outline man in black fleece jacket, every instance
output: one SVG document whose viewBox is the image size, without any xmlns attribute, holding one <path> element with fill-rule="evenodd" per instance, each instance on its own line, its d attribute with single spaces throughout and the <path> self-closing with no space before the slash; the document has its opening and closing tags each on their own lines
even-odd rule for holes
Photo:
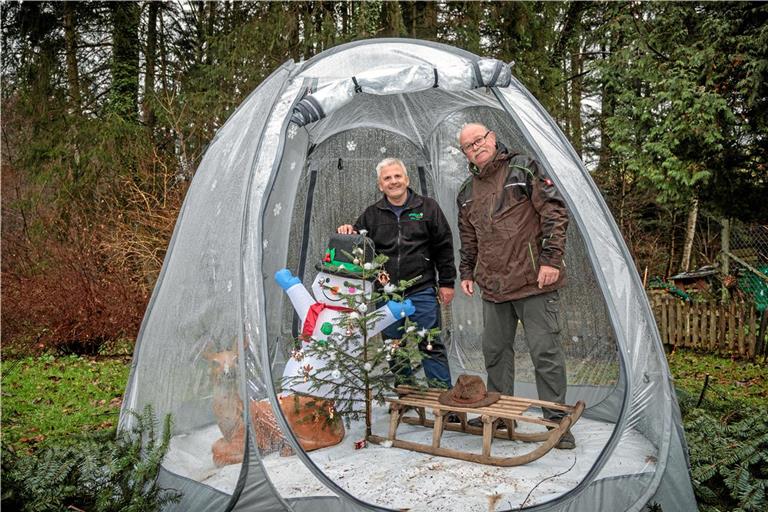
<svg viewBox="0 0 768 512">
<path fill-rule="evenodd" d="M 453 300 L 456 274 L 451 229 L 437 202 L 430 198 L 421 196 L 410 189 L 407 171 L 402 161 L 394 158 L 386 158 L 376 166 L 378 188 L 385 196 L 368 207 L 353 225 L 347 224 L 338 227 L 337 232 L 344 234 L 364 232 L 375 242 L 376 251 L 389 257 L 385 267 L 393 282 L 418 278 L 404 293 L 412 301 L 417 310 L 409 319 L 416 323 L 418 329 L 430 329 L 440 326 L 440 308 L 438 300 L 447 305 Z M 418 349 L 426 356 L 422 362 L 426 377 L 433 385 L 451 388 L 451 379 L 446 350 L 439 337 L 428 342 L 425 336 Z M 413 369 L 399 361 L 391 365 L 400 382 L 408 382 Z M 402 337 L 403 320 L 382 331 L 385 338 L 398 339 Z"/>
</svg>

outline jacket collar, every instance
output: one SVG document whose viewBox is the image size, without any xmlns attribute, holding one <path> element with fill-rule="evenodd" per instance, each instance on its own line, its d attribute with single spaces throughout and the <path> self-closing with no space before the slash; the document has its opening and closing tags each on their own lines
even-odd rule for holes
<svg viewBox="0 0 768 512">
<path fill-rule="evenodd" d="M 469 162 L 469 169 L 471 174 L 481 179 L 485 178 L 495 173 L 498 168 L 500 168 L 499 162 L 505 162 L 514 156 L 509 151 L 504 144 L 497 142 L 497 150 L 492 160 L 487 163 L 481 168 Z"/>
<path fill-rule="evenodd" d="M 406 201 L 403 205 L 403 209 L 409 209 L 414 208 L 420 206 L 423 202 L 423 197 L 416 193 L 408 186 L 408 197 Z M 384 194 L 381 199 L 374 204 L 380 209 L 389 210 L 390 208 L 390 204 Z"/>
</svg>

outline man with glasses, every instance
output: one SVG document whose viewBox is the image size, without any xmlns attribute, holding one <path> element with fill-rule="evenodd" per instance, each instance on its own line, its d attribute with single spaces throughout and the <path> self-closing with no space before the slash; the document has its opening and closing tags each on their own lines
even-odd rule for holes
<svg viewBox="0 0 768 512">
<path fill-rule="evenodd" d="M 496 134 L 482 124 L 472 123 L 464 126 L 459 135 L 460 146 L 468 161 L 471 174 L 458 193 L 459 229 L 461 242 L 459 271 L 462 292 L 473 297 L 476 283 L 482 294 L 484 328 L 482 336 L 482 346 L 488 378 L 487 390 L 514 395 L 514 342 L 518 321 L 522 323 L 535 371 L 536 386 L 540 399 L 564 404 L 566 396 L 565 357 L 559 339 L 559 289 L 565 285 L 564 255 L 568 217 L 564 200 L 537 161 L 525 155 L 511 152 L 496 140 Z M 575 438 L 567 430 L 556 447 L 562 449 L 575 449 Z M 543 413 L 546 419 L 559 421 L 564 413 L 544 408 Z M 481 427 L 477 417 L 469 423 Z"/>
<path fill-rule="evenodd" d="M 347 224 L 337 227 L 337 233 L 350 234 L 365 230 L 374 243 L 376 251 L 389 257 L 385 267 L 393 282 L 418 278 L 404 293 L 417 309 L 409 318 L 421 329 L 430 329 L 440 326 L 440 308 L 437 300 L 447 305 L 454 298 L 454 285 L 456 276 L 451 229 L 436 200 L 416 194 L 409 186 L 409 178 L 404 163 L 397 158 L 385 158 L 376 167 L 378 188 L 384 194 L 381 199 L 368 207 L 356 221 L 354 225 Z M 426 337 L 418 349 L 426 356 L 421 362 L 430 385 L 451 388 L 451 379 L 445 346 L 439 337 L 428 342 Z M 399 382 L 408 383 L 413 370 L 402 361 L 392 360 L 391 366 Z M 401 339 L 403 320 L 386 328 L 381 334 L 386 338 Z M 448 421 L 459 421 L 453 414 Z"/>
</svg>

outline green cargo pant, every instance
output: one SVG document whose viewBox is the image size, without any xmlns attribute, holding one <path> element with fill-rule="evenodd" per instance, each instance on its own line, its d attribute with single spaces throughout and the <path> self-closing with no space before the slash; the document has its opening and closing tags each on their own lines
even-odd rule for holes
<svg viewBox="0 0 768 512">
<path fill-rule="evenodd" d="M 509 395 L 514 395 L 515 368 L 514 342 L 518 321 L 522 323 L 525 333 L 525 338 L 535 370 L 535 378 L 539 399 L 559 403 L 565 403 L 567 382 L 566 375 L 565 357 L 560 340 L 559 311 L 559 293 L 554 291 L 517 300 L 500 303 L 496 303 L 483 300 L 484 327 L 482 345 L 487 375 L 487 389 Z M 543 409 L 544 418 L 556 420 L 563 416 L 563 412 Z"/>
</svg>

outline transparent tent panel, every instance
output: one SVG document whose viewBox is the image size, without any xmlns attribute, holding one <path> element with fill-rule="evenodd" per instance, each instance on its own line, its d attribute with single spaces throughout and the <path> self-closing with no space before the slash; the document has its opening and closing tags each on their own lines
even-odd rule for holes
<svg viewBox="0 0 768 512">
<path fill-rule="evenodd" d="M 214 452 L 223 456 L 228 451 L 241 452 L 245 431 L 230 432 L 226 443 L 215 444 L 223 438 L 221 425 L 243 418 L 229 413 L 224 417 L 216 405 L 228 401 L 235 405 L 243 396 L 242 366 L 243 342 L 241 257 L 239 249 L 247 202 L 245 193 L 266 120 L 262 112 L 273 104 L 288 74 L 287 69 L 281 69 L 250 96 L 222 128 L 205 153 L 183 205 L 166 258 L 139 335 L 120 426 L 129 428 L 133 421 L 127 410 L 141 410 L 149 404 L 159 419 L 170 413 L 173 421 L 173 436 L 168 456 L 164 460 L 164 476 L 181 475 L 198 482 L 204 481 L 217 467 L 213 460 Z M 222 494 L 211 488 L 189 489 L 180 507 L 196 496 Z M 230 473 L 239 474 L 241 464 L 229 458 Z"/>
</svg>

